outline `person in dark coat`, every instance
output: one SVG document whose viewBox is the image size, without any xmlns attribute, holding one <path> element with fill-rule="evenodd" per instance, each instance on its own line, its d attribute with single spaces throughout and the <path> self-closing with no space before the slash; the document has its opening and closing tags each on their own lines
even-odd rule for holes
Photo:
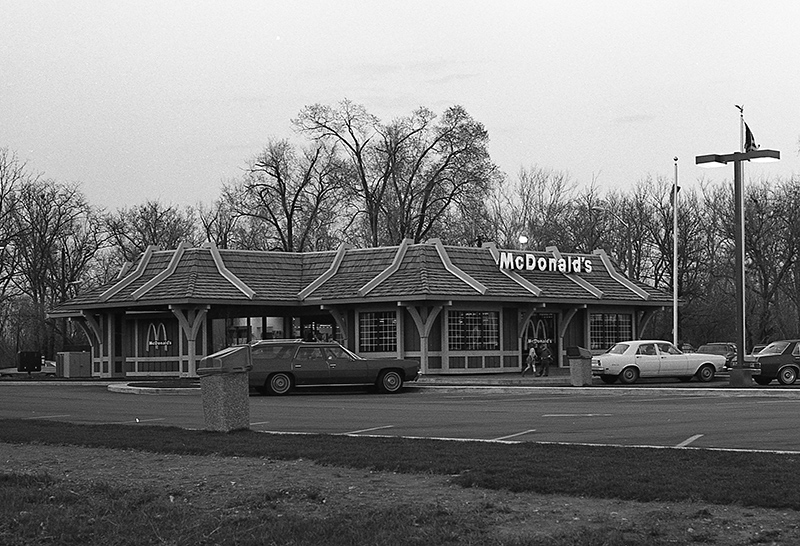
<svg viewBox="0 0 800 546">
<path fill-rule="evenodd" d="M 539 368 L 537 374 L 539 376 L 549 376 L 549 368 L 553 361 L 553 357 L 551 351 L 546 343 L 540 343 L 538 350 L 538 360 Z"/>
</svg>

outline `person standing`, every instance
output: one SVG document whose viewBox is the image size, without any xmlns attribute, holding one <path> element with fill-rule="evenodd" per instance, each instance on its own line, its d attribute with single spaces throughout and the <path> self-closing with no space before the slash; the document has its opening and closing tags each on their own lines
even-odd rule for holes
<svg viewBox="0 0 800 546">
<path fill-rule="evenodd" d="M 546 343 L 542 342 L 539 346 L 538 353 L 538 358 L 539 370 L 537 374 L 539 376 L 549 376 L 549 368 L 553 361 L 553 357 L 551 351 Z"/>
<path fill-rule="evenodd" d="M 535 345 L 531 342 L 529 349 L 524 369 L 522 371 L 522 376 L 524 377 L 527 371 L 531 371 L 533 375 L 536 375 L 536 360 L 537 356 L 536 354 Z"/>
</svg>

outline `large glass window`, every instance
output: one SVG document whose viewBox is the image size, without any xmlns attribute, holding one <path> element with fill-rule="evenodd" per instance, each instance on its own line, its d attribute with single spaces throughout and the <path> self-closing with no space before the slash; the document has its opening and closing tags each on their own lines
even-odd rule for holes
<svg viewBox="0 0 800 546">
<path fill-rule="evenodd" d="M 363 352 L 397 352 L 397 322 L 396 313 L 392 311 L 386 312 L 363 312 L 359 313 L 359 350 Z"/>
<path fill-rule="evenodd" d="M 619 342 L 630 341 L 633 335 L 632 326 L 632 316 L 628 314 L 598 313 L 593 313 L 590 317 L 590 349 L 595 350 L 605 350 Z"/>
<path fill-rule="evenodd" d="M 470 350 L 499 350 L 499 312 L 494 311 L 488 312 L 464 311 L 449 311 L 448 316 L 448 349 L 453 351 Z"/>
</svg>

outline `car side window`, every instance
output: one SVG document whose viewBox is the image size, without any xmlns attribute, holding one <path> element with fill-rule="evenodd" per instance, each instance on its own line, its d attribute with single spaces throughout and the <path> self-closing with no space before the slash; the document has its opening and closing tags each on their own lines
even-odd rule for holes
<svg viewBox="0 0 800 546">
<path fill-rule="evenodd" d="M 672 355 L 681 354 L 679 350 L 672 345 L 668 343 L 661 343 L 657 345 L 659 349 L 662 354 L 668 354 Z"/>
<path fill-rule="evenodd" d="M 349 359 L 349 355 L 346 354 L 341 348 L 337 347 L 329 347 L 324 350 L 327 352 L 329 359 L 333 359 L 342 360 Z"/>
<path fill-rule="evenodd" d="M 322 352 L 322 349 L 317 347 L 301 347 L 298 351 L 295 359 L 298 360 L 308 361 L 315 360 L 324 360 L 325 358 Z"/>
<path fill-rule="evenodd" d="M 257 346 L 252 348 L 252 354 L 254 357 L 274 359 L 286 358 L 286 354 L 290 349 L 286 347 L 273 345 L 265 345 L 263 346 Z"/>
<path fill-rule="evenodd" d="M 651 344 L 644 344 L 639 347 L 638 354 L 647 355 L 656 355 L 655 345 Z"/>
<path fill-rule="evenodd" d="M 796 357 L 800 356 L 800 343 L 796 343 L 794 348 L 792 352 L 792 355 Z"/>
</svg>

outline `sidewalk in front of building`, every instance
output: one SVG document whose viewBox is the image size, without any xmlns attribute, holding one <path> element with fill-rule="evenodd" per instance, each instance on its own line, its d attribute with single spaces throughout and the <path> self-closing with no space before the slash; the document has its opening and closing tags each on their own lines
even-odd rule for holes
<svg viewBox="0 0 800 546">
<path fill-rule="evenodd" d="M 641 380 L 633 385 L 616 384 L 608 385 L 594 377 L 591 385 L 573 386 L 570 367 L 551 368 L 549 376 L 520 375 L 522 373 L 478 374 L 423 375 L 417 381 L 405 383 L 408 390 L 422 393 L 429 392 L 480 392 L 488 394 L 505 394 L 539 392 L 551 394 L 650 395 L 655 393 L 688 396 L 758 396 L 800 399 L 800 383 L 792 386 L 782 386 L 775 384 L 764 386 L 753 385 L 747 388 L 733 388 L 726 377 L 720 377 L 709 383 L 694 381 L 685 383 L 668 380 Z M 106 385 L 109 391 L 132 394 L 201 394 L 200 386 L 187 385 L 181 388 L 159 387 L 159 383 L 174 383 L 176 378 L 119 378 L 115 379 L 99 378 L 61 378 L 39 374 L 15 373 L 0 379 L 0 384 L 34 384 L 55 386 Z"/>
</svg>

